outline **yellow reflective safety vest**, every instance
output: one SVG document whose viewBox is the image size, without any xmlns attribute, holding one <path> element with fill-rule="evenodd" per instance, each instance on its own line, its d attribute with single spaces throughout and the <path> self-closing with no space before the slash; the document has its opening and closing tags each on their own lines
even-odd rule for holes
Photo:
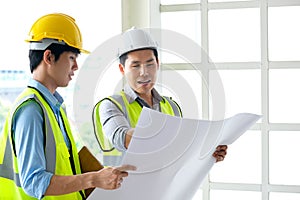
<svg viewBox="0 0 300 200">
<path fill-rule="evenodd" d="M 17 158 L 14 150 L 15 148 L 11 129 L 12 125 L 12 120 L 17 109 L 27 100 L 34 100 L 41 106 L 44 116 L 44 126 L 45 148 L 46 170 L 56 175 L 68 175 L 81 174 L 80 164 L 77 149 L 72 135 L 70 126 L 64 110 L 61 106 L 60 111 L 65 126 L 66 132 L 70 140 L 71 148 L 70 153 L 65 143 L 63 135 L 51 108 L 42 96 L 36 89 L 30 88 L 26 88 L 17 99 L 12 110 L 6 120 L 3 131 L 0 136 L 0 186 L 1 190 L 0 195 L 0 199 L 9 199 L 18 200 L 37 199 L 27 195 L 24 191 L 21 186 L 18 170 Z M 43 200 L 80 200 L 85 198 L 84 190 L 83 191 L 57 196 L 47 196 L 43 197 Z M 72 167 L 76 170 L 73 172 Z M 74 160 L 72 164 L 70 160 Z"/>
<path fill-rule="evenodd" d="M 127 99 L 124 91 L 122 91 L 116 95 L 110 96 L 101 100 L 94 106 L 93 113 L 93 117 L 94 131 L 98 142 L 100 147 L 103 154 L 103 164 L 106 166 L 119 164 L 120 160 L 118 159 L 122 157 L 122 152 L 119 151 L 114 147 L 106 136 L 102 129 L 102 125 L 100 119 L 99 111 L 101 102 L 106 99 L 114 103 L 118 108 L 124 115 L 129 122 L 131 127 L 133 128 L 136 126 L 139 117 L 142 110 L 142 106 L 136 101 L 129 103 Z M 179 106 L 175 101 L 168 97 L 162 97 L 160 104 L 161 112 L 167 114 L 174 116 L 182 116 L 181 110 Z"/>
</svg>

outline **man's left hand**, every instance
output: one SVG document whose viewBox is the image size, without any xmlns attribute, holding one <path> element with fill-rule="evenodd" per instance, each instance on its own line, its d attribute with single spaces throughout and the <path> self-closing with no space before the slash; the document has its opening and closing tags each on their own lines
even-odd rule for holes
<svg viewBox="0 0 300 200">
<path fill-rule="evenodd" d="M 227 145 L 220 145 L 215 149 L 217 150 L 213 153 L 213 157 L 217 158 L 216 159 L 216 162 L 223 161 L 227 153 L 227 147 L 228 149 Z"/>
</svg>

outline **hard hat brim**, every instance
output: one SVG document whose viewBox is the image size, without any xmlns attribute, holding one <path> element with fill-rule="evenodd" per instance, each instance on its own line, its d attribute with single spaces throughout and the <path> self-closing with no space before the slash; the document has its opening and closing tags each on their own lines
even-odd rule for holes
<svg viewBox="0 0 300 200">
<path fill-rule="evenodd" d="M 52 44 L 68 45 L 67 44 L 63 41 L 59 41 L 55 39 L 52 39 L 47 38 L 43 39 L 39 41 L 34 42 L 26 40 L 24 41 L 29 42 L 29 49 L 32 50 L 44 50 L 49 46 Z M 86 50 L 82 49 L 80 49 L 78 50 L 82 53 L 89 54 L 90 52 Z M 79 49 L 76 47 L 72 46 L 73 47 Z M 72 45 L 69 45 L 70 46 Z"/>
</svg>

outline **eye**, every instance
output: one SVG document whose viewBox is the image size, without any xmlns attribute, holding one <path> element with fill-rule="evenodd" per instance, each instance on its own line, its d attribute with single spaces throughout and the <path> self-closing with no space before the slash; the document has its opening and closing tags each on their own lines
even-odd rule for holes
<svg viewBox="0 0 300 200">
<path fill-rule="evenodd" d="M 147 64 L 147 67 L 151 67 L 154 66 L 154 63 L 151 63 Z"/>
<path fill-rule="evenodd" d="M 71 60 L 77 60 L 75 59 L 79 56 L 77 55 L 79 54 L 71 53 L 69 57 Z"/>
<path fill-rule="evenodd" d="M 132 65 L 132 68 L 136 68 L 140 67 L 140 65 Z"/>
</svg>

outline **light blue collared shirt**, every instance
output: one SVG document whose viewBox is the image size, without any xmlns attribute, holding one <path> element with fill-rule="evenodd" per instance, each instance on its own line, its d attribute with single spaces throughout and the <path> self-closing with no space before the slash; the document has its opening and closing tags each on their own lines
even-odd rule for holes
<svg viewBox="0 0 300 200">
<path fill-rule="evenodd" d="M 27 194 L 36 198 L 41 199 L 49 186 L 53 174 L 46 171 L 46 164 L 44 148 L 43 113 L 38 103 L 34 101 L 27 101 L 17 110 L 13 119 L 12 130 L 14 134 L 14 138 L 18 163 L 20 179 L 22 187 Z M 44 85 L 33 79 L 30 79 L 28 86 L 37 89 L 43 96 L 54 112 L 63 134 L 68 148 L 70 148 L 70 142 L 66 134 L 59 111 L 60 107 L 63 103 L 63 99 L 56 91 L 53 95 Z"/>
</svg>

